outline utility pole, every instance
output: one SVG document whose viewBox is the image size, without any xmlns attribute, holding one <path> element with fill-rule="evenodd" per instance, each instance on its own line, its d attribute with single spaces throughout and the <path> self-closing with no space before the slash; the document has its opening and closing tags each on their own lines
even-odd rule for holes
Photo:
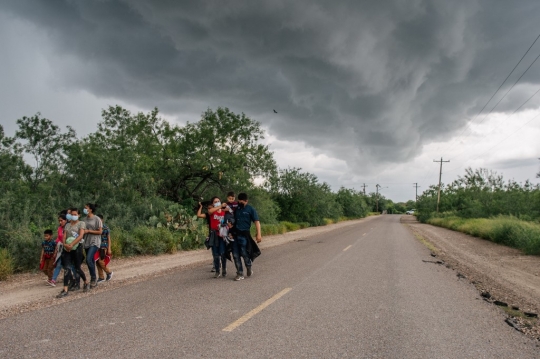
<svg viewBox="0 0 540 359">
<path fill-rule="evenodd" d="M 389 188 L 387 187 L 382 187 L 381 185 L 377 184 L 376 185 L 376 211 L 379 212 L 379 188 Z"/>
<path fill-rule="evenodd" d="M 376 212 L 379 212 L 379 208 L 378 210 L 379 204 L 379 200 L 378 191 L 379 187 L 382 187 L 378 184 L 376 184 Z"/>
<path fill-rule="evenodd" d="M 413 183 L 416 190 L 415 203 L 417 202 L 418 194 L 417 196 L 418 187 L 422 187 L 417 184 L 419 183 Z"/>
<path fill-rule="evenodd" d="M 366 195 L 365 188 L 368 186 L 364 183 L 361 187 L 363 187 L 363 195 L 365 196 Z"/>
<path fill-rule="evenodd" d="M 442 168 L 442 166 L 443 162 L 450 162 L 449 160 L 447 161 L 443 161 L 443 160 L 442 156 L 440 160 L 433 160 L 433 162 L 439 162 L 440 164 L 439 183 L 438 189 L 437 208 L 437 214 L 439 211 L 440 196 L 441 188 Z"/>
</svg>

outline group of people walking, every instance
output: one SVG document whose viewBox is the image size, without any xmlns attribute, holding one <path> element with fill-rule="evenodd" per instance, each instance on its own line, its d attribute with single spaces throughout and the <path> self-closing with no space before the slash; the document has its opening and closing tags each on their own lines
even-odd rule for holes
<svg viewBox="0 0 540 359">
<path fill-rule="evenodd" d="M 199 203 L 197 217 L 206 219 L 209 227 L 209 235 L 206 242 L 207 248 L 212 249 L 214 278 L 227 277 L 227 261 L 230 257 L 231 251 L 236 269 L 236 275 L 233 279 L 237 281 L 244 279 L 244 264 L 246 268 L 246 276 L 249 277 L 253 275 L 253 261 L 260 253 L 257 244 L 262 240 L 260 223 L 258 215 L 256 211 L 252 206 L 248 204 L 248 197 L 246 193 L 240 193 L 238 196 L 238 201 L 235 201 L 235 193 L 230 191 L 227 195 L 227 203 L 222 203 L 219 197 L 213 197 L 210 201 L 206 203 L 206 212 L 203 213 L 203 204 Z M 256 237 L 254 241 L 250 233 L 252 222 L 255 224 L 256 232 Z"/>
<path fill-rule="evenodd" d="M 103 222 L 103 215 L 95 215 L 97 204 L 87 203 L 82 211 L 85 216 L 84 220 L 80 220 L 81 214 L 76 206 L 60 212 L 58 219 L 59 224 L 56 238 L 53 242 L 53 230 L 45 230 L 40 261 L 40 268 L 47 276 L 47 284 L 55 288 L 62 267 L 64 270 L 63 289 L 56 297 L 63 298 L 71 291 L 81 290 L 81 279 L 83 292 L 85 292 L 97 286 L 99 282 L 111 280 L 113 273 L 108 266 L 112 254 L 111 247 L 110 230 Z M 84 260 L 87 265 L 90 279 L 81 268 Z"/>
<path fill-rule="evenodd" d="M 111 245 L 110 230 L 103 222 L 103 215 L 95 215 L 97 204 L 87 203 L 83 210 L 84 217 L 82 221 L 80 210 L 75 207 L 64 210 L 58 216 L 57 238 L 53 241 L 53 230 L 45 230 L 40 261 L 40 268 L 47 276 L 47 284 L 56 288 L 58 277 L 62 268 L 64 269 L 63 288 L 57 297 L 62 298 L 68 295 L 70 291 L 76 291 L 81 289 L 85 292 L 95 287 L 101 282 L 111 280 L 113 274 L 108 265 L 111 258 Z M 206 212 L 203 214 L 203 204 L 199 203 L 197 217 L 206 219 L 209 227 L 209 235 L 206 242 L 207 248 L 212 249 L 214 278 L 227 277 L 227 260 L 231 260 L 231 253 L 236 269 L 235 281 L 244 280 L 244 265 L 247 278 L 253 275 L 253 260 L 261 254 L 257 244 L 262 241 L 260 222 L 257 212 L 248 202 L 247 193 L 240 193 L 236 202 L 234 192 L 228 192 L 226 204 L 216 196 L 206 203 Z M 255 240 L 251 237 L 251 223 L 255 223 L 256 233 Z M 89 278 L 81 267 L 84 261 L 87 265 Z"/>
</svg>

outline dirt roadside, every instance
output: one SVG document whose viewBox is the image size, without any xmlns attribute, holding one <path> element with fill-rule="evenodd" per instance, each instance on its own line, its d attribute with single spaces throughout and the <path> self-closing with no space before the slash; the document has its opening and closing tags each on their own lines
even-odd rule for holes
<svg viewBox="0 0 540 359">
<path fill-rule="evenodd" d="M 143 256 L 128 258 L 112 259 L 111 268 L 114 272 L 112 281 L 99 284 L 96 288 L 85 294 L 81 291 L 71 292 L 68 297 L 56 300 L 55 295 L 61 291 L 61 285 L 62 273 L 59 278 L 58 285 L 54 288 L 46 284 L 46 277 L 42 272 L 12 275 L 7 281 L 0 282 L 0 319 L 29 311 L 38 309 L 77 299 L 87 295 L 94 295 L 101 292 L 166 274 L 176 269 L 207 265 L 209 274 L 211 268 L 212 256 L 210 252 L 205 249 L 179 252 L 173 254 L 167 254 L 156 256 Z M 360 220 L 347 221 L 320 227 L 313 227 L 286 233 L 281 235 L 265 236 L 260 245 L 261 250 L 269 248 L 311 236 L 328 232 L 336 229 L 355 225 L 362 221 L 369 221 L 376 217 L 368 217 Z M 83 264 L 83 269 L 87 273 L 86 266 Z"/>
<path fill-rule="evenodd" d="M 479 290 L 481 298 L 498 306 L 509 315 L 506 322 L 518 330 L 540 341 L 540 323 L 535 315 L 540 314 L 540 257 L 525 255 L 519 250 L 496 244 L 486 240 L 450 230 L 426 224 L 419 223 L 414 216 L 403 216 L 400 221 L 411 229 L 413 234 L 429 248 L 435 256 L 432 261 L 433 265 L 444 265 L 456 271 L 456 275 L 462 280 L 468 280 Z"/>
</svg>

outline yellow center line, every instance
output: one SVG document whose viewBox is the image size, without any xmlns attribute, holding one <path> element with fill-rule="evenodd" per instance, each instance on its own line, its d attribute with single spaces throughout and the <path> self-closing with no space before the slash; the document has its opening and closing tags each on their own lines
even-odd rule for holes
<svg viewBox="0 0 540 359">
<path fill-rule="evenodd" d="M 344 250 L 343 248 L 343 251 L 347 251 L 348 249 L 352 247 L 352 245 L 347 246 Z"/>
<path fill-rule="evenodd" d="M 260 305 L 249 312 L 237 320 L 226 327 L 222 331 L 228 332 L 232 331 L 244 323 L 263 310 L 284 295 L 289 292 L 293 288 L 286 288 L 267 300 Z"/>
</svg>

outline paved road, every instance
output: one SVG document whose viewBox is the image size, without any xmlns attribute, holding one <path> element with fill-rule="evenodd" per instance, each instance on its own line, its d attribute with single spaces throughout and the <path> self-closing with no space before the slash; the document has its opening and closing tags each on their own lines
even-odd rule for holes
<svg viewBox="0 0 540 359">
<path fill-rule="evenodd" d="M 452 270 L 422 261 L 432 259 L 427 251 L 399 221 L 399 217 L 387 215 L 300 241 L 265 250 L 254 266 L 254 276 L 238 282 L 227 279 L 213 279 L 208 265 L 180 271 L 145 282 L 138 283 L 0 321 L 0 358 L 39 357 L 64 358 L 93 357 L 130 358 L 406 358 L 540 358 L 540 353 L 534 343 L 505 324 L 504 318 L 497 308 L 480 300 L 476 291 L 470 284 L 458 279 Z"/>
</svg>

